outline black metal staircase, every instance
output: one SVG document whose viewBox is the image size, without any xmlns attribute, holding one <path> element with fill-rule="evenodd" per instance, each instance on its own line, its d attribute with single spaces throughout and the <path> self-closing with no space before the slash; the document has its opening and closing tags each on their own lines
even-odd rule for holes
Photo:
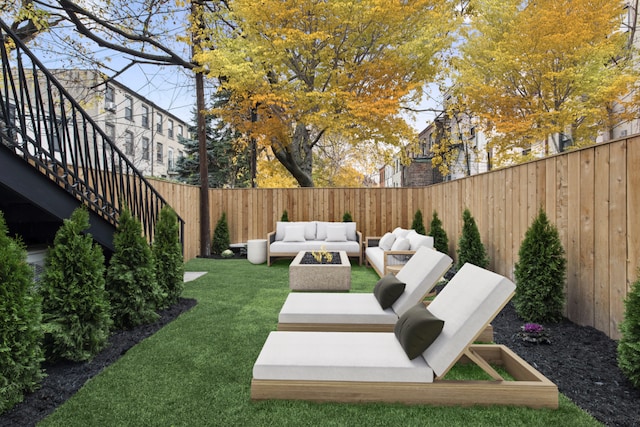
<svg viewBox="0 0 640 427">
<path fill-rule="evenodd" d="M 4 212 L 10 233 L 20 235 L 27 245 L 50 244 L 63 219 L 68 218 L 74 209 L 83 204 L 88 207 L 90 214 L 90 234 L 108 251 L 113 251 L 113 234 L 117 225 L 121 208 L 125 206 L 141 221 L 144 233 L 151 242 L 156 221 L 160 211 L 167 203 L 109 138 L 54 77 L 0 19 L 0 51 L 2 63 L 0 78 L 0 210 Z M 185 222 L 179 217 L 182 238 Z"/>
</svg>

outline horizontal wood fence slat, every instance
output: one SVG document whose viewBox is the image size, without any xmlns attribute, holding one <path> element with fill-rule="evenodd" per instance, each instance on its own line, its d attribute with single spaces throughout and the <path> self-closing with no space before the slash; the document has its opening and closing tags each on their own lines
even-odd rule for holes
<svg viewBox="0 0 640 427">
<path fill-rule="evenodd" d="M 565 315 L 576 323 L 595 327 L 613 338 L 619 338 L 618 326 L 624 315 L 624 299 L 637 276 L 640 256 L 640 136 L 598 145 L 458 180 L 421 188 L 368 188 L 210 189 L 211 234 L 222 213 L 226 212 L 232 244 L 266 237 L 287 209 L 289 221 L 341 221 L 344 213 L 350 212 L 363 236 L 379 236 L 396 227 L 410 227 L 417 208 L 422 211 L 427 231 L 433 211 L 437 211 L 449 238 L 449 254 L 454 257 L 461 231 L 463 210 L 468 207 L 477 223 L 491 262 L 491 269 L 512 279 L 520 245 L 529 226 L 541 206 L 558 229 L 568 262 Z M 185 221 L 185 259 L 191 259 L 199 254 L 199 191 L 197 187 L 154 180 L 154 186 Z"/>
</svg>

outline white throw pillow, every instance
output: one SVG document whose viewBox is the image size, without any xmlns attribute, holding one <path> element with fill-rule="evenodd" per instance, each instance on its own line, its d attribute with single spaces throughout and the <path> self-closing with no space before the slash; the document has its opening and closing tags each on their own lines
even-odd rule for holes
<svg viewBox="0 0 640 427">
<path fill-rule="evenodd" d="M 404 229 L 400 227 L 396 227 L 392 232 L 395 236 L 397 238 L 405 238 L 409 232 L 413 230 L 409 229 Z"/>
<path fill-rule="evenodd" d="M 390 250 L 392 246 L 395 241 L 396 237 L 394 234 L 388 232 L 384 234 L 380 240 L 378 245 L 382 250 L 386 251 Z"/>
<path fill-rule="evenodd" d="M 331 242 L 343 242 L 347 241 L 346 226 L 341 224 L 339 225 L 327 225 L 326 229 L 327 233 L 326 241 Z"/>
<path fill-rule="evenodd" d="M 425 246 L 433 249 L 433 239 L 431 236 L 427 236 L 418 234 L 409 237 L 410 246 L 410 250 L 415 251 L 421 246 Z"/>
<path fill-rule="evenodd" d="M 283 242 L 305 242 L 305 225 L 290 225 L 285 228 Z"/>
<path fill-rule="evenodd" d="M 408 239 L 404 238 L 397 238 L 394 242 L 391 248 L 392 251 L 405 251 L 410 249 L 410 242 Z"/>
</svg>

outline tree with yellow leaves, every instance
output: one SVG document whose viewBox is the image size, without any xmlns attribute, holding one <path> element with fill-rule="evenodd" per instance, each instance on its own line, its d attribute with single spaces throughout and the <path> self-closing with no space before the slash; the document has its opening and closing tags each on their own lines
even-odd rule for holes
<svg viewBox="0 0 640 427">
<path fill-rule="evenodd" d="M 439 68 L 439 55 L 450 43 L 449 32 L 453 25 L 454 8 L 449 0 L 416 0 L 409 2 L 398 0 L 260 0 L 230 0 L 227 8 L 208 16 L 210 49 L 195 57 L 206 68 L 210 76 L 219 78 L 221 87 L 233 93 L 231 101 L 220 114 L 238 129 L 252 135 L 261 145 L 270 147 L 275 157 L 291 174 L 301 186 L 313 186 L 313 151 L 326 134 L 339 134 L 355 146 L 374 151 L 385 144 L 398 146 L 416 136 L 406 122 L 403 108 L 415 105 L 421 97 L 425 83 L 431 81 Z"/>
<path fill-rule="evenodd" d="M 631 105 L 619 100 L 632 89 L 638 78 L 630 65 L 626 33 L 620 32 L 623 3 L 618 0 L 539 0 L 535 1 L 507 0 L 479 0 L 475 4 L 458 57 L 453 60 L 456 98 L 462 100 L 473 114 L 481 119 L 485 130 L 491 133 L 490 145 L 498 161 L 508 159 L 515 152 L 519 153 L 533 143 L 544 142 L 548 151 L 563 151 L 567 145 L 581 145 L 593 143 L 598 132 L 603 130 L 603 125 L 618 121 L 630 112 Z"/>
</svg>

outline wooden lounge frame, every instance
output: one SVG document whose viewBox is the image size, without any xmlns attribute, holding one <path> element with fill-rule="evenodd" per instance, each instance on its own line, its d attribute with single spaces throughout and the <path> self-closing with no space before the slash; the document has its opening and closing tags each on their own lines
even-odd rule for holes
<svg viewBox="0 0 640 427">
<path fill-rule="evenodd" d="M 253 379 L 251 385 L 251 398 L 255 400 L 276 399 L 353 403 L 374 402 L 382 402 L 441 406 L 510 405 L 554 409 L 558 408 L 558 391 L 557 386 L 504 345 L 490 344 L 486 345 L 470 345 L 457 363 L 475 363 L 491 376 L 494 380 L 445 380 L 438 378 L 432 383 L 367 382 L 313 381 L 263 380 Z M 489 365 L 501 365 L 515 380 L 505 380 Z"/>
</svg>

